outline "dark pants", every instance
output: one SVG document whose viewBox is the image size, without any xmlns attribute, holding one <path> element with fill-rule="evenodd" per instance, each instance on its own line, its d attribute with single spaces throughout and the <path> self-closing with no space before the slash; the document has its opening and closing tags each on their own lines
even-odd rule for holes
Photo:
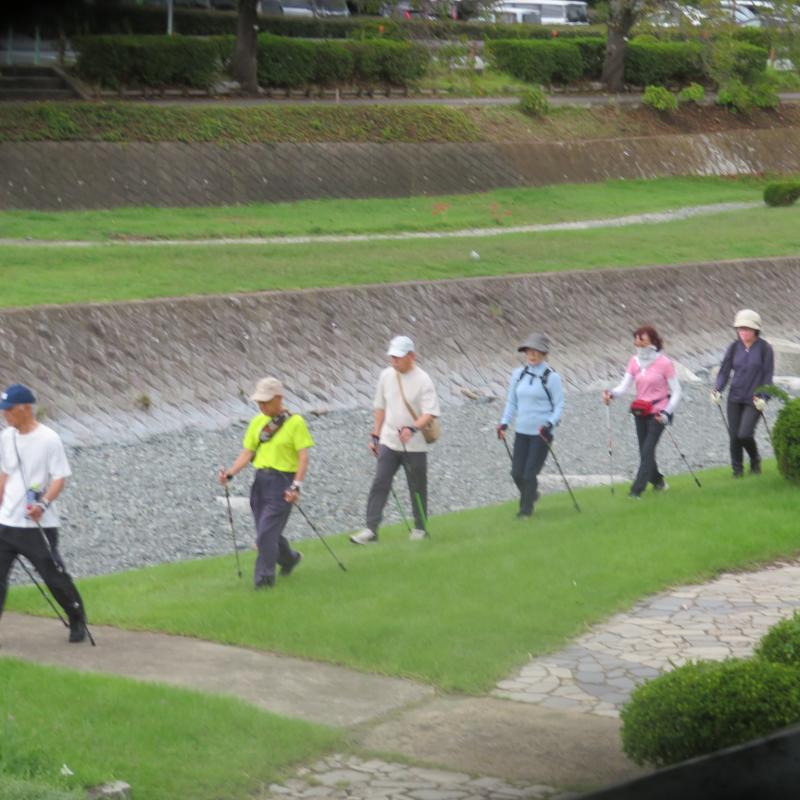
<svg viewBox="0 0 800 800">
<path fill-rule="evenodd" d="M 648 482 L 656 485 L 662 481 L 663 477 L 658 468 L 656 461 L 656 447 L 664 429 L 663 425 L 653 416 L 635 416 L 634 418 L 639 446 L 640 458 L 640 465 L 635 479 L 630 490 L 631 494 L 640 495 L 645 489 Z"/>
<path fill-rule="evenodd" d="M 28 528 L 0 526 L 0 614 L 3 609 L 8 587 L 8 576 L 15 560 L 19 556 L 24 556 L 40 575 L 55 599 L 63 608 L 70 622 L 84 619 L 83 603 L 80 595 L 71 578 L 66 571 L 57 548 L 58 540 L 58 528 L 43 529 L 49 544 L 49 549 L 39 528 Z"/>
<path fill-rule="evenodd" d="M 258 550 L 254 573 L 255 586 L 274 581 L 276 564 L 286 567 L 292 566 L 298 555 L 293 551 L 283 533 L 293 506 L 284 499 L 284 493 L 292 483 L 295 474 L 269 469 L 258 469 L 251 489 L 250 502 L 256 529 L 256 542 Z"/>
<path fill-rule="evenodd" d="M 746 403 L 732 402 L 729 397 L 727 405 L 727 411 L 730 436 L 730 450 L 732 467 L 735 474 L 741 474 L 743 470 L 743 450 L 746 450 L 752 465 L 759 465 L 760 457 L 755 438 L 755 431 L 760 415 L 752 403 Z"/>
<path fill-rule="evenodd" d="M 394 476 L 400 467 L 404 466 L 413 512 L 415 528 L 422 530 L 427 530 L 425 522 L 427 518 L 427 453 L 396 451 L 382 444 L 379 449 L 375 476 L 368 497 L 366 517 L 367 527 L 376 534 L 383 517 L 383 511 L 391 489 Z"/>
<path fill-rule="evenodd" d="M 537 498 L 538 484 L 538 475 L 542 468 L 549 452 L 547 444 L 539 434 L 531 435 L 516 433 L 514 441 L 511 475 L 520 492 L 519 514 L 528 515 L 533 514 L 533 507 Z"/>
</svg>

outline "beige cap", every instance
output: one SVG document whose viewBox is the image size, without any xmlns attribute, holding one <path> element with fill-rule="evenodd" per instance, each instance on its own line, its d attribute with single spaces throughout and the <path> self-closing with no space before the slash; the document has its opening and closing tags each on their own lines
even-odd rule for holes
<svg viewBox="0 0 800 800">
<path fill-rule="evenodd" d="M 744 309 L 737 312 L 734 322 L 734 328 L 744 327 L 759 331 L 761 330 L 761 319 L 759 314 L 755 311 L 751 309 Z"/>
<path fill-rule="evenodd" d="M 250 399 L 257 402 L 268 402 L 278 395 L 283 396 L 284 392 L 282 384 L 277 378 L 271 377 L 266 377 L 257 382 L 255 390 Z"/>
</svg>

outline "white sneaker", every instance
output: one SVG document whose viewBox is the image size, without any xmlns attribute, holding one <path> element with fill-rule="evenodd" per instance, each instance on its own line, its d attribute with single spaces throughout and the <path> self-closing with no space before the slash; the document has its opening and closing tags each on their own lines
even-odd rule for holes
<svg viewBox="0 0 800 800">
<path fill-rule="evenodd" d="M 377 542 L 378 538 L 377 534 L 368 528 L 366 528 L 359 532 L 349 537 L 351 542 L 355 544 L 364 545 L 374 542 Z"/>
<path fill-rule="evenodd" d="M 415 528 L 410 531 L 409 539 L 412 541 L 419 541 L 425 539 L 427 535 L 425 530 L 417 529 Z"/>
</svg>

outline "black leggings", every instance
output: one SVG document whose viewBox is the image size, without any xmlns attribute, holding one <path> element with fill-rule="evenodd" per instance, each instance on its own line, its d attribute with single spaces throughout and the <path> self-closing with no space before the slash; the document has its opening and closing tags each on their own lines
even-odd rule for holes
<svg viewBox="0 0 800 800">
<path fill-rule="evenodd" d="M 540 435 L 530 435 L 518 433 L 515 435 L 512 461 L 512 477 L 520 492 L 519 514 L 528 515 L 532 513 L 538 489 L 538 475 L 542 468 L 549 452 L 547 444 Z"/>
<path fill-rule="evenodd" d="M 730 436 L 730 450 L 732 467 L 735 474 L 741 474 L 743 470 L 743 450 L 747 452 L 750 459 L 751 465 L 758 465 L 760 457 L 755 438 L 755 430 L 760 417 L 759 413 L 752 403 L 746 403 L 732 402 L 729 397 L 727 405 L 728 420 Z"/>
<path fill-rule="evenodd" d="M 659 470 L 656 461 L 656 447 L 664 429 L 663 425 L 653 416 L 634 416 L 640 455 L 640 465 L 635 479 L 630 490 L 632 495 L 640 495 L 645 489 L 648 482 L 656 485 L 664 479 Z"/>
</svg>

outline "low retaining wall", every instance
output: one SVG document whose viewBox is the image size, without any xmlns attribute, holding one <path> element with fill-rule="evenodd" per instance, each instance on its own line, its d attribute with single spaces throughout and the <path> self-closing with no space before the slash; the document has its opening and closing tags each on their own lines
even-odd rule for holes
<svg viewBox="0 0 800 800">
<path fill-rule="evenodd" d="M 286 201 L 328 197 L 349 198 L 406 196 L 472 192 L 504 187 L 682 175 L 722 175 L 800 172 L 800 128 L 783 128 L 772 130 L 740 130 L 721 133 L 555 143 L 463 144 L 236 144 L 220 146 L 214 144 L 57 142 L 0 143 L 0 209 L 84 209 L 147 205 L 167 207 Z"/>
<path fill-rule="evenodd" d="M 509 370 L 518 363 L 517 344 L 532 328 L 547 331 L 553 341 L 550 361 L 574 388 L 618 377 L 631 350 L 630 332 L 645 321 L 656 325 L 666 339 L 668 352 L 693 369 L 713 363 L 731 337 L 732 314 L 743 305 L 759 309 L 765 321 L 765 335 L 793 339 L 800 337 L 797 306 L 800 295 L 800 258 L 545 274 L 124 303 L 0 310 L 0 384 L 22 381 L 36 388 L 43 409 L 73 443 L 120 442 L 191 425 L 207 428 L 221 427 L 253 412 L 246 398 L 256 378 L 272 373 L 285 380 L 290 408 L 301 410 L 371 407 L 372 394 L 390 336 L 405 332 L 416 340 L 421 365 L 434 376 L 445 404 L 464 402 L 466 389 L 504 396 Z"/>
</svg>

